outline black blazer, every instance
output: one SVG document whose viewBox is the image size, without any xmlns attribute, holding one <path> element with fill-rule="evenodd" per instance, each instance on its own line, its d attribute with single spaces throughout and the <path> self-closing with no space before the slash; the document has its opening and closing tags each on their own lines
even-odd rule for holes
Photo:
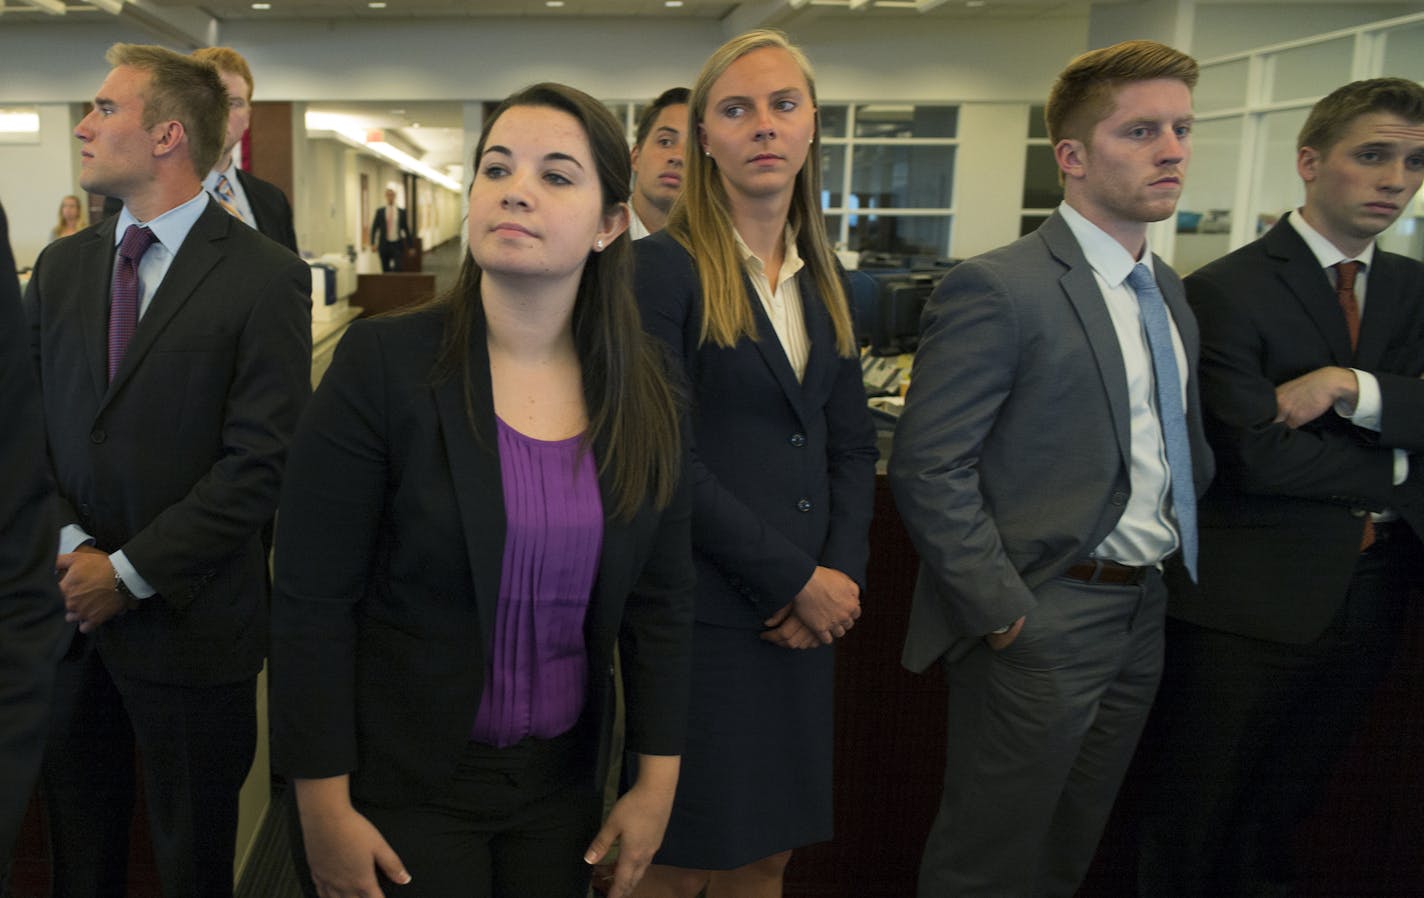
<svg viewBox="0 0 1424 898">
<path fill-rule="evenodd" d="M 690 468 L 694 493 L 693 545 L 698 577 L 697 620 L 728 626 L 762 629 L 764 620 L 793 600 L 818 564 L 838 570 L 864 586 L 877 454 L 875 431 L 868 412 L 858 359 L 837 356 L 831 321 L 808 269 L 797 277 L 811 349 L 802 383 L 798 382 L 750 281 L 745 288 L 756 317 L 759 340 L 743 339 L 730 349 L 699 344 L 702 310 L 699 279 L 691 255 L 664 231 L 634 243 L 637 293 L 645 328 L 670 346 L 679 369 L 684 370 L 692 404 L 693 435 Z"/>
<path fill-rule="evenodd" d="M 122 548 L 136 569 L 158 592 L 134 612 L 111 620 L 95 632 L 100 653 L 111 669 L 146 680 L 182 685 L 212 685 L 255 675 L 264 658 L 266 619 L 266 561 L 259 534 L 274 512 L 287 444 L 311 388 L 310 269 L 301 260 L 241 223 L 210 200 L 186 238 L 142 319 L 112 384 L 106 381 L 107 322 L 117 217 L 49 245 L 39 257 L 25 298 L 34 360 L 40 375 L 51 464 L 59 492 L 59 526 L 79 523 L 106 553 Z"/>
<path fill-rule="evenodd" d="M 0 418 L 5 424 L 0 440 L 0 468 L 8 484 L 0 492 L 0 605 L 0 720 L 4 720 L 0 744 L 0 847 L 14 844 L 45 743 L 54 673 L 63 625 L 62 602 L 55 584 L 54 565 L 57 530 L 53 521 L 53 485 L 46 461 L 40 395 L 29 358 L 18 287 L 4 210 L 0 207 Z"/>
<path fill-rule="evenodd" d="M 370 244 L 377 246 L 386 241 L 385 235 L 386 230 L 385 212 L 386 208 L 383 204 L 376 211 L 370 230 Z M 410 234 L 407 223 L 407 214 L 405 209 L 397 207 L 399 240 L 394 242 L 399 242 L 405 246 L 410 246 Z"/>
<path fill-rule="evenodd" d="M 298 248 L 292 208 L 284 192 L 276 185 L 238 168 L 237 176 L 256 220 L 253 224 L 257 230 L 297 254 Z"/>
<path fill-rule="evenodd" d="M 306 779 L 351 773 L 353 796 L 387 806 L 418 803 L 445 788 L 467 741 L 482 692 L 501 576 L 505 520 L 488 358 L 483 335 L 471 342 L 472 402 L 483 440 L 469 427 L 463 384 L 454 379 L 432 386 L 429 372 L 441 342 L 445 311 L 432 310 L 355 323 L 346 334 L 299 430 L 283 494 L 278 525 L 271 657 L 273 764 L 281 773 Z M 693 576 L 688 546 L 690 498 L 686 490 L 662 513 L 646 504 L 630 523 L 610 518 L 609 483 L 601 479 L 606 517 L 597 578 L 585 621 L 590 686 L 582 724 L 600 751 L 588 774 L 591 787 L 605 766 L 613 716 L 612 655 L 615 636 L 619 642 L 627 709 L 627 745 L 632 752 L 680 755 L 685 727 Z"/>
<path fill-rule="evenodd" d="M 284 192 L 277 186 L 238 168 L 237 176 L 256 220 L 252 224 L 261 233 L 297 254 L 298 249 L 291 206 Z M 123 208 L 123 201 L 115 197 L 106 197 L 104 205 L 104 218 L 116 216 Z"/>
<path fill-rule="evenodd" d="M 1184 282 L 1202 332 L 1202 396 L 1208 435 L 1218 460 L 1218 479 L 1201 503 L 1201 589 L 1175 595 L 1170 613 L 1198 624 L 1256 638 L 1291 643 L 1311 642 L 1322 633 L 1343 601 L 1358 554 L 1364 511 L 1392 507 L 1420 533 L 1424 533 L 1424 505 L 1420 501 L 1424 470 L 1424 384 L 1424 264 L 1376 249 L 1369 273 L 1358 350 L 1351 352 L 1347 328 L 1334 291 L 1309 247 L 1285 218 L 1265 236 L 1193 273 Z M 1275 386 L 1318 368 L 1333 365 L 1367 370 L 1378 378 L 1382 399 L 1382 430 L 1377 433 L 1356 426 L 1332 411 L 1296 430 L 1275 422 Z M 1392 486 L 1395 447 L 1411 451 L 1409 479 L 1399 487 Z"/>
</svg>

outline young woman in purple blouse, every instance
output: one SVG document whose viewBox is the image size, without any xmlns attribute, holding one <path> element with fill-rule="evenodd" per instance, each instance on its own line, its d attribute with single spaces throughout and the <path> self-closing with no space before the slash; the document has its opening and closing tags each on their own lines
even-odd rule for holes
<svg viewBox="0 0 1424 898">
<path fill-rule="evenodd" d="M 274 767 L 293 779 L 311 875 L 320 896 L 584 896 L 591 864 L 620 842 L 615 892 L 630 892 L 662 839 L 674 792 L 685 725 L 693 574 L 678 411 L 652 343 L 643 335 L 631 290 L 628 218 L 629 161 L 621 128 L 601 104 L 573 88 L 543 83 L 512 96 L 489 118 L 476 150 L 469 206 L 469 254 L 454 292 L 414 312 L 355 324 L 343 341 L 293 443 L 280 515 L 271 652 Z M 639 779 L 598 827 L 613 707 L 613 642 L 621 649 L 629 748 L 639 756 Z"/>
</svg>

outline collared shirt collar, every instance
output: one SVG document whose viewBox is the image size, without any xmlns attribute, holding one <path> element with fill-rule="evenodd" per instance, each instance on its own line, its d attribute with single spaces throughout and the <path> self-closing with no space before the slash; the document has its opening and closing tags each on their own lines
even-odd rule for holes
<svg viewBox="0 0 1424 898">
<path fill-rule="evenodd" d="M 200 190 L 193 198 L 165 212 L 148 222 L 139 222 L 126 205 L 120 213 L 115 231 L 114 244 L 118 246 L 129 226 L 135 223 L 150 228 L 164 248 L 175 255 L 191 229 L 207 206 L 208 198 L 206 191 Z"/>
<path fill-rule="evenodd" d="M 797 247 L 797 231 L 789 220 L 785 228 L 784 237 L 785 249 L 778 282 L 783 282 L 789 277 L 793 276 L 802 268 L 804 264 Z M 734 227 L 733 231 L 738 250 L 744 264 L 764 276 L 765 268 L 763 261 L 752 251 Z"/>
<path fill-rule="evenodd" d="M 1287 215 L 1288 222 L 1305 241 L 1322 268 L 1329 268 L 1343 261 L 1356 260 L 1362 263 L 1368 271 L 1372 263 L 1376 242 L 1372 240 L 1358 256 L 1347 256 L 1309 224 L 1299 209 Z"/>
<path fill-rule="evenodd" d="M 1075 237 L 1089 264 L 1102 279 L 1113 286 L 1121 285 L 1137 264 L 1144 264 L 1155 277 L 1152 252 L 1145 242 L 1141 260 L 1134 259 L 1118 241 L 1089 220 L 1065 201 L 1059 205 L 1058 210 Z"/>
</svg>

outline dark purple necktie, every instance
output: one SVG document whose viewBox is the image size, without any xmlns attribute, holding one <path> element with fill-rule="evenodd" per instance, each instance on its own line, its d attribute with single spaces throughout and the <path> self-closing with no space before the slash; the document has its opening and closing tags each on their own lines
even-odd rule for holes
<svg viewBox="0 0 1424 898">
<path fill-rule="evenodd" d="M 144 254 L 157 239 L 150 229 L 135 224 L 128 227 L 120 243 L 113 280 L 108 333 L 108 379 L 112 381 L 136 328 L 139 310 L 139 291 L 138 266 Z"/>
</svg>

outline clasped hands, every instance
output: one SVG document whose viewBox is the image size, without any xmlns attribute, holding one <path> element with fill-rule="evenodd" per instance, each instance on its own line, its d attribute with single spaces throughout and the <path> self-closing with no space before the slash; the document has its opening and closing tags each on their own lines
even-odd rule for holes
<svg viewBox="0 0 1424 898">
<path fill-rule="evenodd" d="M 806 584 L 793 600 L 765 621 L 766 630 L 760 635 L 762 639 L 787 648 L 806 649 L 830 643 L 846 634 L 860 616 L 859 586 L 842 572 L 818 565 Z"/>
<path fill-rule="evenodd" d="M 65 606 L 67 622 L 78 623 L 80 632 L 88 634 L 110 619 L 127 610 L 126 600 L 115 590 L 115 571 L 107 554 L 91 545 L 81 545 L 73 551 L 59 555 L 54 566 L 60 577 L 58 584 Z"/>
</svg>

